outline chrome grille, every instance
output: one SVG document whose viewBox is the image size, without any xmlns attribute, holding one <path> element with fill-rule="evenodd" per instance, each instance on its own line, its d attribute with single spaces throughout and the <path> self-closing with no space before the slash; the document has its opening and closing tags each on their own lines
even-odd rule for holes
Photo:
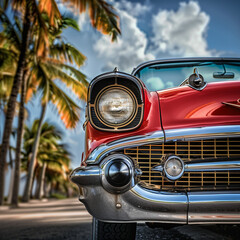
<svg viewBox="0 0 240 240">
<path fill-rule="evenodd" d="M 159 172 L 150 171 L 152 167 L 160 163 L 163 155 L 172 154 L 179 156 L 184 161 L 197 161 L 212 160 L 240 159 L 240 138 L 225 138 L 223 139 L 217 139 L 175 142 L 169 142 L 161 144 L 154 144 L 125 149 L 124 153 L 136 161 L 143 173 L 141 177 L 141 184 L 146 188 L 162 190 L 182 190 L 215 189 L 227 189 L 240 188 L 240 171 L 209 172 L 185 173 L 179 181 L 171 182 L 161 176 Z"/>
</svg>

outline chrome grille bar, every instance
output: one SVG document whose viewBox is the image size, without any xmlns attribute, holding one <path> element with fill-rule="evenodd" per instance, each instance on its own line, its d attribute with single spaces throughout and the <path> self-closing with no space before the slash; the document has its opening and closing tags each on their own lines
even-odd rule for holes
<svg viewBox="0 0 240 240">
<path fill-rule="evenodd" d="M 236 170 L 240 171 L 240 161 L 221 161 L 219 162 L 209 162 L 193 163 L 185 164 L 185 172 L 200 172 L 217 171 L 232 171 Z"/>
</svg>

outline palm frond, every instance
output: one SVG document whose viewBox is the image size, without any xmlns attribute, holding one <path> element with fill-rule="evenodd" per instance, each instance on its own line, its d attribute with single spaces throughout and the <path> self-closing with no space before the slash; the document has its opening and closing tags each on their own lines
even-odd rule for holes
<svg viewBox="0 0 240 240">
<path fill-rule="evenodd" d="M 32 33 L 35 34 L 31 37 L 35 37 L 35 42 L 34 47 L 35 45 L 35 51 L 38 57 L 39 56 L 46 56 L 49 44 L 48 33 L 49 35 L 49 29 L 47 21 L 44 19 L 43 15 L 35 1 L 33 1 L 32 10 L 32 14 L 34 17 L 34 24 L 37 29 Z M 37 35 L 36 33 L 37 31 Z"/>
<path fill-rule="evenodd" d="M 16 60 L 16 56 L 14 52 L 8 49 L 7 49 L 0 47 L 0 70 L 1 74 L 12 75 L 14 75 L 16 70 L 17 64 Z"/>
<path fill-rule="evenodd" d="M 80 29 L 78 24 L 76 20 L 72 18 L 66 17 L 63 16 L 62 18 L 61 25 L 62 23 L 62 28 L 66 28 L 71 27 L 76 30 L 79 31 Z"/>
<path fill-rule="evenodd" d="M 118 35 L 122 33 L 121 32 L 119 25 L 119 19 L 113 6 L 104 0 L 63 0 L 64 3 L 69 4 L 70 4 L 79 10 L 80 14 L 84 12 L 88 12 L 91 22 L 92 26 L 102 33 L 104 34 L 108 34 L 111 36 L 112 42 L 116 40 Z"/>
<path fill-rule="evenodd" d="M 61 13 L 59 11 L 57 4 L 55 0 L 40 0 L 39 3 L 39 8 L 41 12 L 46 12 L 50 20 L 50 24 L 53 25 L 55 24 L 55 18 L 60 19 L 61 17 Z"/>
<path fill-rule="evenodd" d="M 55 58 L 61 60 L 64 64 L 64 62 L 68 62 L 72 64 L 74 63 L 79 67 L 83 64 L 86 58 L 79 50 L 70 44 L 68 43 L 61 42 L 61 43 L 54 44 L 50 46 L 49 53 L 50 53 L 50 57 Z"/>
<path fill-rule="evenodd" d="M 0 8 L 0 22 L 1 22 L 3 27 L 3 31 L 1 33 L 1 44 L 3 44 L 3 41 L 9 45 L 14 45 L 16 49 L 20 49 L 21 47 L 21 36 L 20 38 L 21 32 L 18 32 L 13 23 L 12 25 L 12 23 L 8 16 L 2 8 Z M 17 16 L 16 19 L 18 19 Z"/>
<path fill-rule="evenodd" d="M 14 78 L 14 76 L 13 75 L 3 74 L 5 73 L 0 73 L 0 99 L 5 99 L 6 102 L 7 100 L 10 95 L 11 91 Z"/>
<path fill-rule="evenodd" d="M 80 118 L 79 113 L 79 108 L 73 100 L 62 90 L 53 82 L 51 82 L 49 83 L 50 87 L 50 91 L 53 93 L 51 97 L 51 101 L 56 107 L 61 118 L 61 119 L 67 128 L 75 128 Z"/>
<path fill-rule="evenodd" d="M 86 100 L 86 94 L 87 90 L 85 86 L 83 85 L 81 80 L 78 80 L 65 72 L 62 70 L 67 70 L 68 65 L 62 64 L 62 68 L 59 67 L 59 66 L 49 62 L 44 62 L 46 63 L 41 63 L 41 66 L 45 73 L 48 77 L 48 79 L 59 79 L 64 83 L 65 83 L 67 87 L 70 87 L 73 92 L 81 99 Z"/>
</svg>

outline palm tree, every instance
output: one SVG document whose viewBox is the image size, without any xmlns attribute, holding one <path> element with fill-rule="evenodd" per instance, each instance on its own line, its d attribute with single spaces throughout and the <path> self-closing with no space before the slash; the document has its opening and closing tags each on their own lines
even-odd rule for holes
<svg viewBox="0 0 240 240">
<path fill-rule="evenodd" d="M 45 94 L 49 94 L 49 85 L 53 85 L 54 89 L 50 91 L 50 96 L 45 96 L 44 99 L 48 98 L 59 108 L 59 113 L 67 127 L 74 127 L 79 119 L 79 116 L 77 112 L 78 108 L 76 104 L 52 81 L 55 78 L 61 79 L 69 86 L 73 89 L 80 99 L 85 99 L 86 95 L 86 88 L 88 84 L 83 74 L 71 66 L 64 63 L 65 62 L 75 63 L 79 68 L 86 58 L 75 48 L 62 40 L 60 35 L 63 28 L 70 26 L 78 30 L 78 25 L 73 19 L 67 18 L 62 18 L 57 29 L 51 28 L 51 34 L 50 49 L 48 58 L 38 57 L 34 49 L 28 52 L 28 64 L 24 75 L 27 80 L 28 78 L 28 91 L 27 95 L 29 99 L 39 84 L 41 89 L 45 86 Z M 19 113 L 17 145 L 16 153 L 15 174 L 12 201 L 12 205 L 18 205 L 18 200 L 19 181 L 20 173 L 20 163 L 21 143 L 23 134 L 24 114 L 24 106 L 26 91 L 26 81 L 22 81 L 20 110 Z M 12 25 L 6 14 L 1 22 L 6 23 L 4 31 L 1 34 L 1 38 L 4 43 L 5 48 L 3 50 L 10 52 L 11 48 L 15 49 L 15 53 L 17 56 L 19 45 L 20 47 L 18 32 L 20 32 L 20 26 L 17 32 L 14 26 L 17 24 Z M 33 152 L 33 157 L 31 162 L 27 184 L 28 191 L 30 191 L 33 173 L 34 160 L 37 152 L 39 137 L 36 137 Z M 47 104 L 45 102 L 44 107 L 44 111 L 42 111 L 41 118 L 43 120 Z M 35 46 L 38 42 L 34 37 L 30 45 Z M 40 121 L 38 135 L 40 131 L 42 121 Z M 50 84 L 46 85 L 45 81 L 50 81 Z M 57 38 L 58 42 L 54 43 Z M 69 76 L 70 72 L 73 76 Z M 48 76 L 47 78 L 43 76 Z"/>
<path fill-rule="evenodd" d="M 34 82 L 34 86 L 42 93 L 42 107 L 38 130 L 32 152 L 24 194 L 23 201 L 28 201 L 31 193 L 31 187 L 35 163 L 38 149 L 40 132 L 43 120 L 46 112 L 47 105 L 50 101 L 55 105 L 62 120 L 65 123 L 66 127 L 74 128 L 79 120 L 79 114 L 78 112 L 79 108 L 75 102 L 54 82 L 57 78 L 66 85 L 70 87 L 79 99 L 86 100 L 86 91 L 88 84 L 83 74 L 70 65 L 63 63 L 66 62 L 73 63 L 80 67 L 84 63 L 85 57 L 80 52 L 71 45 L 62 41 L 60 37 L 61 31 L 61 26 L 60 30 L 51 35 L 49 56 L 41 57 L 34 57 L 35 61 L 31 61 L 31 70 L 32 70 L 30 82 Z M 77 26 L 75 21 L 71 19 L 64 19 L 62 26 Z M 33 92 L 31 87 L 27 94 L 29 98 Z M 57 43 L 54 41 L 58 39 Z M 34 52 L 32 56 L 35 56 Z"/>
<path fill-rule="evenodd" d="M 70 160 L 69 156 L 70 156 L 69 152 L 66 149 L 66 145 L 54 144 L 54 141 L 52 141 L 50 149 L 43 150 L 39 151 L 40 159 L 40 160 L 42 164 L 41 172 L 40 174 L 38 187 L 36 193 L 36 198 L 41 199 L 44 193 L 43 188 L 44 185 L 46 172 L 50 171 L 60 175 L 64 178 L 65 181 L 67 181 L 67 174 L 66 174 L 69 170 Z"/>
<path fill-rule="evenodd" d="M 69 168 L 70 161 L 69 154 L 67 150 L 67 146 L 59 143 L 62 139 L 62 132 L 54 126 L 46 122 L 43 123 L 40 135 L 39 150 L 37 154 L 35 168 L 38 169 L 38 182 L 36 190 L 36 197 L 40 199 L 42 196 L 43 191 L 43 187 L 45 180 L 45 174 L 48 169 L 64 175 Z M 34 144 L 34 140 L 37 134 L 39 122 L 39 120 L 35 120 L 31 128 L 25 127 L 26 129 L 24 136 L 24 163 L 29 162 L 29 156 L 32 150 Z"/>
<path fill-rule="evenodd" d="M 0 155 L 0 205 L 3 205 L 4 189 L 4 168 L 6 160 L 6 157 L 9 145 L 9 139 L 11 131 L 13 118 L 16 105 L 16 100 L 20 89 L 21 81 L 23 81 L 23 76 L 26 65 L 26 55 L 29 48 L 29 38 L 31 31 L 36 25 L 40 26 L 40 33 L 38 39 L 38 45 L 37 52 L 38 56 L 45 56 L 48 48 L 48 31 L 41 13 L 46 13 L 50 20 L 51 25 L 54 26 L 56 21 L 54 20 L 61 18 L 56 2 L 53 0 L 39 0 L 37 5 L 36 0 L 5 0 L 4 5 L 5 9 L 9 6 L 9 2 L 12 2 L 13 10 L 22 10 L 23 22 L 22 40 L 21 49 L 17 64 L 17 69 L 15 75 L 7 110 L 1 150 Z M 64 2 L 77 6 L 81 14 L 87 10 L 88 10 L 92 25 L 94 27 L 102 33 L 111 35 L 113 41 L 115 40 L 120 31 L 118 24 L 118 18 L 112 6 L 103 0 L 64 0 Z"/>
<path fill-rule="evenodd" d="M 20 25 L 20 21 L 16 16 L 13 25 L 10 20 L 1 8 L 1 17 L 0 17 L 4 27 L 4 29 L 1 33 L 1 41 L 3 48 L 0 49 L 1 50 L 5 51 L 6 55 L 9 56 L 13 55 L 16 57 L 11 59 L 11 63 L 9 66 L 13 65 L 13 66 L 17 66 L 17 59 L 19 55 L 21 46 L 21 32 L 22 30 Z M 23 80 L 21 83 L 21 98 L 19 108 L 18 120 L 17 137 L 17 141 L 15 158 L 14 177 L 14 181 L 11 187 L 10 184 L 10 191 L 12 191 L 11 198 L 11 204 L 17 207 L 18 203 L 19 180 L 20 176 L 20 159 L 21 145 L 23 134 L 23 128 L 25 116 L 25 111 L 24 106 L 26 87 L 26 81 L 29 71 L 25 68 L 23 75 Z M 5 76 L 8 72 L 8 78 L 4 77 L 8 82 L 8 84 L 13 84 L 14 74 L 16 70 L 16 67 L 15 68 L 11 68 L 6 71 L 5 69 Z M 5 59 L 5 66 L 7 61 Z"/>
</svg>

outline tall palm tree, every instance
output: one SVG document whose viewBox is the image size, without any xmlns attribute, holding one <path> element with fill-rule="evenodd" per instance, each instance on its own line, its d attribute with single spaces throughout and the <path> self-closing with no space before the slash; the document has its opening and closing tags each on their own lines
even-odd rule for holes
<svg viewBox="0 0 240 240">
<path fill-rule="evenodd" d="M 23 201 L 28 201 L 30 196 L 34 169 L 39 143 L 39 138 L 43 120 L 46 112 L 47 105 L 50 101 L 55 105 L 62 120 L 65 123 L 66 127 L 74 128 L 79 120 L 79 112 L 78 114 L 79 107 L 74 102 L 58 85 L 55 80 L 58 79 L 66 85 L 70 87 L 79 98 L 79 99 L 86 100 L 86 91 L 88 84 L 83 74 L 73 67 L 65 62 L 77 64 L 75 65 L 80 66 L 84 63 L 85 57 L 80 52 L 71 45 L 62 41 L 60 37 L 61 31 L 61 27 L 51 34 L 49 55 L 44 57 L 36 57 L 36 54 L 32 53 L 34 57 L 35 61 L 31 61 L 31 76 L 30 81 L 42 93 L 42 109 L 37 133 L 32 151 L 31 160 L 29 166 L 27 180 L 23 197 Z M 66 19 L 61 26 L 76 26 L 76 22 L 71 19 Z M 29 88 L 27 95 L 29 97 L 33 93 L 33 89 Z M 58 42 L 54 42 L 57 38 Z"/>
<path fill-rule="evenodd" d="M 17 97 L 23 77 L 24 70 L 26 66 L 26 56 L 29 45 L 29 36 L 34 26 L 39 25 L 41 28 L 41 33 L 38 38 L 38 45 L 37 52 L 39 56 L 45 56 L 48 48 L 48 41 L 47 37 L 48 33 L 47 28 L 43 19 L 41 13 L 46 13 L 50 20 L 51 25 L 55 25 L 55 19 L 59 19 L 61 17 L 56 2 L 53 0 L 5 0 L 4 3 L 5 10 L 11 1 L 14 10 L 22 10 L 23 26 L 21 50 L 19 56 L 11 94 L 9 99 L 3 136 L 1 152 L 0 153 L 0 205 L 3 205 L 4 189 L 4 168 L 6 160 L 6 157 L 9 145 L 9 139 L 11 131 L 13 118 L 16 105 L 16 101 Z M 113 41 L 115 40 L 120 31 L 118 24 L 118 18 L 112 6 L 103 0 L 64 0 L 64 2 L 71 4 L 77 7 L 81 13 L 88 10 L 92 25 L 94 27 L 102 33 L 111 35 Z"/>
<path fill-rule="evenodd" d="M 44 94 L 50 94 L 50 96 L 45 96 L 44 99 L 49 98 L 57 106 L 62 119 L 67 127 L 74 127 L 79 118 L 77 105 L 52 81 L 57 78 L 65 82 L 66 85 L 71 87 L 80 99 L 85 99 L 87 82 L 84 75 L 70 65 L 65 64 L 65 62 L 73 63 L 79 67 L 81 66 L 85 59 L 85 57 L 78 50 L 68 43 L 65 43 L 61 38 L 61 33 L 63 29 L 69 26 L 73 27 L 78 30 L 78 25 L 73 19 L 67 18 L 62 18 L 58 24 L 58 28 L 51 27 L 51 33 L 49 33 L 50 43 L 50 47 L 49 56 L 45 57 L 39 57 L 35 51 L 38 41 L 35 35 L 31 41 L 31 46 L 35 46 L 28 53 L 28 64 L 24 76 L 28 81 L 28 89 L 27 96 L 28 100 L 39 85 L 41 90 L 45 87 Z M 15 172 L 15 176 L 12 199 L 12 205 L 18 205 L 18 200 L 19 181 L 20 173 L 20 163 L 21 143 L 23 134 L 24 114 L 24 106 L 26 91 L 26 81 L 22 81 L 20 111 L 19 110 L 18 127 Z M 2 41 L 5 48 L 2 50 L 7 51 L 10 55 L 12 48 L 17 56 L 20 45 L 18 33 L 22 31 L 19 25 L 11 23 L 7 16 L 3 13 L 2 22 L 6 24 L 1 36 Z M 33 175 L 33 171 L 34 161 L 38 146 L 38 137 L 36 137 L 32 155 L 34 156 L 32 159 L 30 167 L 27 188 L 31 189 L 31 184 L 29 184 Z M 51 81 L 50 85 L 53 85 L 55 89 L 49 91 L 49 84 L 44 82 Z M 45 112 L 44 108 L 41 115 L 41 119 L 43 120 Z M 42 121 L 40 121 L 38 135 L 40 131 Z M 58 42 L 54 42 L 57 38 Z M 17 25 L 18 29 L 14 28 Z M 46 108 L 46 102 L 44 107 Z M 69 75 L 71 72 L 72 76 Z M 47 78 L 43 76 L 48 76 Z"/>
</svg>

